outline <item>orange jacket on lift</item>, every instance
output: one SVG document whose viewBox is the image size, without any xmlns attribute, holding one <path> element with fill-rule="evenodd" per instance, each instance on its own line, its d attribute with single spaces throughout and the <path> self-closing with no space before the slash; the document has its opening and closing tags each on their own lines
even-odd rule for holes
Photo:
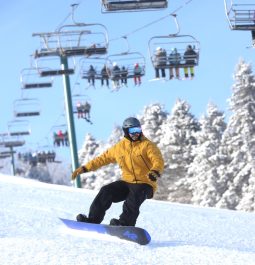
<svg viewBox="0 0 255 265">
<path fill-rule="evenodd" d="M 155 170 L 162 174 L 164 167 L 164 163 L 161 152 L 156 145 L 142 135 L 141 140 L 133 142 L 129 140 L 125 137 L 112 147 L 107 150 L 102 154 L 84 165 L 88 171 L 94 171 L 103 166 L 107 165 L 111 163 L 118 163 L 122 171 L 122 180 L 131 183 L 146 183 L 152 186 L 155 193 L 157 186 L 156 181 L 151 181 L 147 176 L 150 170 Z"/>
</svg>

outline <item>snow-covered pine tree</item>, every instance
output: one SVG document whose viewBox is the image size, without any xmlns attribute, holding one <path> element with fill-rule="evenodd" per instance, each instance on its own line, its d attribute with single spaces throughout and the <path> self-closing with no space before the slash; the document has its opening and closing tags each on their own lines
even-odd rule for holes
<svg viewBox="0 0 255 265">
<path fill-rule="evenodd" d="M 97 142 L 93 136 L 89 134 L 85 136 L 85 140 L 83 146 L 79 152 L 79 156 L 80 164 L 85 164 L 97 156 L 103 153 L 104 151 L 112 146 L 120 140 L 123 136 L 123 132 L 121 126 L 115 126 L 106 144 L 102 142 Z M 99 190 L 102 186 L 107 184 L 116 180 L 120 177 L 120 171 L 117 165 L 111 164 L 105 167 L 101 168 L 94 172 L 89 172 L 81 175 L 82 184 L 83 188 Z"/>
<path fill-rule="evenodd" d="M 79 150 L 78 154 L 80 166 L 86 163 L 92 159 L 97 155 L 98 155 L 100 143 L 97 141 L 95 139 L 91 134 L 87 134 L 86 133 L 85 138 L 82 148 Z M 88 173 L 84 174 L 81 174 L 81 183 L 83 188 L 92 189 L 94 189 L 94 184 L 96 176 L 93 171 Z"/>
<path fill-rule="evenodd" d="M 232 95 L 229 101 L 230 109 L 233 113 L 229 120 L 228 125 L 223 135 L 222 148 L 221 148 L 223 155 L 227 156 L 229 160 L 229 163 L 225 165 L 224 171 L 221 177 L 222 186 L 224 186 L 224 193 L 216 206 L 231 209 L 254 210 L 254 198 L 255 194 L 254 177 L 255 177 L 254 170 L 255 148 L 255 81 L 250 64 L 246 64 L 242 59 L 238 64 L 234 76 L 235 82 L 232 89 L 233 91 Z"/>
<path fill-rule="evenodd" d="M 162 178 L 164 185 L 164 192 L 161 186 L 161 199 L 167 199 L 171 201 L 183 202 L 185 203 L 190 201 L 191 195 L 187 185 L 187 171 L 189 166 L 193 160 L 193 155 L 192 151 L 196 143 L 195 134 L 200 128 L 199 124 L 195 117 L 190 112 L 190 105 L 186 101 L 178 99 L 173 108 L 171 113 L 164 122 L 161 127 L 162 135 L 159 146 L 161 148 L 165 162 L 165 170 Z"/>
<path fill-rule="evenodd" d="M 121 175 L 120 169 L 118 165 L 116 164 L 110 164 L 97 170 L 94 174 L 96 177 L 92 187 L 97 190 L 98 190 L 103 186 L 119 179 Z M 123 132 L 122 127 L 119 126 L 115 126 L 106 144 L 100 147 L 100 154 L 107 149 L 111 147 L 117 143 L 117 142 L 123 138 Z"/>
<path fill-rule="evenodd" d="M 141 122 L 144 135 L 153 142 L 159 147 L 159 143 L 161 138 L 162 138 L 161 126 L 166 119 L 168 114 L 164 109 L 164 106 L 158 103 L 154 103 L 144 107 L 142 114 L 138 116 L 138 118 Z M 158 189 L 154 197 L 156 199 L 163 199 L 162 194 L 164 194 L 165 186 L 165 184 L 163 178 L 159 178 L 158 181 Z"/>
<path fill-rule="evenodd" d="M 219 156 L 219 148 L 224 130 L 226 129 L 226 124 L 224 120 L 224 113 L 218 110 L 218 109 L 213 103 L 209 103 L 207 107 L 207 115 L 203 115 L 199 121 L 201 125 L 201 130 L 196 133 L 197 144 L 194 150 L 194 159 L 188 170 L 188 180 L 192 194 L 191 202 L 203 206 L 208 206 L 213 207 L 217 203 L 220 198 L 218 188 L 218 180 L 219 178 L 217 169 L 221 166 L 221 160 Z"/>
<path fill-rule="evenodd" d="M 107 142 L 109 148 L 110 147 L 114 145 L 123 138 L 124 134 L 124 133 L 121 126 L 115 125 L 115 126 Z"/>
<path fill-rule="evenodd" d="M 85 135 L 85 137 L 84 142 L 82 147 L 79 151 L 78 153 L 79 161 L 80 164 L 83 164 L 87 162 L 93 158 L 97 153 L 97 149 L 99 146 L 99 142 L 96 141 L 94 137 L 90 134 L 89 133 Z"/>
<path fill-rule="evenodd" d="M 39 181 L 48 183 L 52 183 L 52 180 L 48 169 L 45 165 L 45 164 L 38 163 L 37 166 L 29 166 L 28 170 L 25 173 L 25 177 L 28 178 L 39 180 Z"/>
<path fill-rule="evenodd" d="M 167 117 L 167 113 L 164 109 L 163 105 L 162 105 L 158 103 L 154 103 L 144 107 L 142 114 L 137 118 L 139 119 L 142 126 L 143 132 L 145 136 L 156 144 L 158 144 L 159 143 L 162 136 L 161 137 L 161 132 L 160 128 L 162 124 L 166 119 Z"/>
</svg>

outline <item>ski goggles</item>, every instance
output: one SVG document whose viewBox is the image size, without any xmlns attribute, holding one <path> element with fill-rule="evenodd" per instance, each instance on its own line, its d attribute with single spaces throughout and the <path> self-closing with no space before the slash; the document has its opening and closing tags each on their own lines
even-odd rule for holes
<svg viewBox="0 0 255 265">
<path fill-rule="evenodd" d="M 129 134 L 138 134 L 139 132 L 139 135 L 142 131 L 141 127 L 131 127 L 133 128 L 129 128 L 128 131 Z"/>
</svg>

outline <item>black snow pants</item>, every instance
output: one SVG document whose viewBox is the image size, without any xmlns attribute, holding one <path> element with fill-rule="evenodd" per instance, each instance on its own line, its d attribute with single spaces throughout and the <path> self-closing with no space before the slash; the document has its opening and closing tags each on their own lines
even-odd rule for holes
<svg viewBox="0 0 255 265">
<path fill-rule="evenodd" d="M 139 215 L 139 209 L 142 203 L 148 198 L 148 199 L 152 198 L 153 194 L 153 188 L 148 184 L 133 184 L 125 182 L 120 180 L 109 184 L 102 187 L 92 203 L 90 207 L 89 215 L 89 219 L 94 223 L 101 223 L 103 220 L 106 212 L 110 207 L 112 203 L 116 203 L 124 201 L 123 208 L 122 212 L 119 218 L 121 225 L 134 226 Z"/>
</svg>

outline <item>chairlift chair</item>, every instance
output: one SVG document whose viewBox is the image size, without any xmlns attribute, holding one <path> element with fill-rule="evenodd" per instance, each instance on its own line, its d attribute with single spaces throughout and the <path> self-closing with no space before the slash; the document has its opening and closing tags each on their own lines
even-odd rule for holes
<svg viewBox="0 0 255 265">
<path fill-rule="evenodd" d="M 37 162 L 39 163 L 46 164 L 46 162 L 52 163 L 50 162 L 55 162 L 56 153 L 54 149 L 53 145 L 51 146 L 47 144 L 43 145 L 44 144 L 39 144 L 35 150 L 36 154 Z"/>
<path fill-rule="evenodd" d="M 181 59 L 178 65 L 176 65 L 180 68 L 182 68 L 194 66 L 198 66 L 199 64 L 200 45 L 199 41 L 194 38 L 193 36 L 189 35 L 169 34 L 171 35 L 161 36 L 155 36 L 150 39 L 148 44 L 151 61 L 154 68 L 156 68 L 157 64 L 156 51 L 160 48 L 166 51 L 167 59 L 165 63 L 161 65 L 160 64 L 160 68 L 169 69 L 170 65 L 169 56 L 174 48 L 176 48 L 178 53 L 180 54 Z M 189 59 L 194 59 L 194 64 L 193 62 L 191 66 L 184 57 L 184 55 L 186 48 L 190 45 L 196 53 L 196 56 Z"/>
<path fill-rule="evenodd" d="M 40 44 L 39 48 L 35 51 L 34 56 L 35 59 L 43 57 L 55 56 L 59 56 L 61 55 L 59 47 L 59 33 L 57 32 L 47 32 L 43 33 L 34 33 L 32 34 L 33 38 L 35 36 L 40 38 Z"/>
<path fill-rule="evenodd" d="M 20 76 L 21 86 L 22 84 L 22 89 L 30 89 L 47 88 L 52 87 L 53 82 L 53 78 L 50 76 L 42 79 L 38 73 L 43 71 L 43 69 L 33 68 L 24 68 L 26 69 L 22 69 Z"/>
<path fill-rule="evenodd" d="M 23 136 L 30 135 L 31 131 L 30 124 L 30 122 L 26 120 L 22 120 L 16 119 L 18 120 L 15 120 L 8 122 L 8 131 L 10 136 Z"/>
<path fill-rule="evenodd" d="M 8 153 L 4 154 L 3 155 L 0 151 L 0 159 L 5 159 L 11 157 L 11 154 L 6 154 Z M 0 170 L 2 167 L 3 166 L 0 166 Z"/>
<path fill-rule="evenodd" d="M 73 58 L 73 60 L 69 60 L 69 68 L 67 69 L 62 69 L 60 63 L 60 58 L 57 56 L 52 56 L 50 57 L 45 57 L 37 58 L 36 61 L 36 67 L 38 72 L 41 77 L 49 77 L 63 75 L 70 75 L 75 73 L 75 63 Z"/>
<path fill-rule="evenodd" d="M 142 71 L 141 72 L 140 76 L 144 76 L 145 74 L 145 58 L 141 53 L 137 52 L 123 52 L 125 53 L 115 54 L 111 55 L 107 57 L 107 65 L 106 63 L 108 74 L 111 80 L 115 80 L 115 77 L 112 70 L 115 64 L 119 66 L 120 70 L 120 76 L 122 72 L 122 68 L 123 66 L 127 70 L 127 74 L 126 78 L 129 79 L 134 78 L 134 68 L 137 63 L 140 66 Z"/>
<path fill-rule="evenodd" d="M 101 0 L 102 12 L 116 12 L 135 11 L 139 11 L 150 10 L 148 11 L 160 10 L 168 7 L 168 1 L 166 0 L 116 0 Z"/>
<path fill-rule="evenodd" d="M 12 156 L 12 154 L 17 153 L 15 151 L 11 151 L 8 147 L 8 149 L 4 148 L 0 148 L 0 159 L 4 159 Z"/>
<path fill-rule="evenodd" d="M 39 116 L 40 114 L 40 103 L 38 99 L 32 98 L 20 98 L 22 99 L 15 100 L 14 103 L 14 116 L 17 117 L 22 117 Z"/>
<path fill-rule="evenodd" d="M 100 57 L 98 57 L 92 56 L 88 58 L 84 57 L 83 56 L 80 60 L 80 77 L 83 79 L 90 79 L 91 77 L 89 73 L 90 66 L 94 66 L 93 67 L 95 71 L 94 79 L 96 80 L 100 80 L 104 78 L 104 77 L 101 72 L 104 66 L 106 66 L 107 60 L 107 58 L 98 56 Z"/>
<path fill-rule="evenodd" d="M 0 151 L 0 155 L 3 156 L 7 156 L 7 157 L 11 156 L 11 155 L 16 153 L 16 151 L 13 151 L 7 150 L 5 151 Z"/>
<path fill-rule="evenodd" d="M 91 101 L 89 97 L 87 96 L 89 95 L 81 94 L 73 94 L 72 97 L 72 103 L 73 109 L 73 113 L 76 114 L 78 113 L 77 109 L 77 105 L 80 103 L 81 104 L 85 104 L 86 102 L 90 104 L 91 106 Z"/>
<path fill-rule="evenodd" d="M 46 137 L 46 142 L 38 145 L 37 150 L 39 155 L 38 159 L 38 163 L 39 162 L 45 158 L 46 158 L 46 162 L 53 163 L 62 163 L 62 161 L 56 159 L 57 155 L 56 149 L 54 145 L 50 143 L 48 137 Z M 40 154 L 44 154 L 44 157 L 42 155 L 40 158 Z"/>
<path fill-rule="evenodd" d="M 50 129 L 53 139 L 53 143 L 54 147 L 67 146 L 69 146 L 69 139 L 67 125 L 65 124 L 58 124 L 60 125 L 56 125 L 52 126 L 51 131 Z"/>
<path fill-rule="evenodd" d="M 103 24 L 95 23 L 90 24 L 80 23 L 69 25 L 65 25 L 60 28 L 58 32 L 59 44 L 60 50 L 62 54 L 69 57 L 72 56 L 86 56 L 88 57 L 94 55 L 103 55 L 107 53 L 108 47 L 108 33 L 106 28 Z"/>
<path fill-rule="evenodd" d="M 53 133 L 53 132 L 57 132 L 61 130 L 63 132 L 67 131 L 67 124 L 66 123 L 62 123 L 62 124 L 55 125 L 51 127 L 50 131 Z"/>
<path fill-rule="evenodd" d="M 255 30 L 255 3 L 250 3 L 253 1 L 249 0 L 224 0 L 225 11 L 226 15 L 229 25 L 232 30 L 246 30 L 248 31 Z"/>
<path fill-rule="evenodd" d="M 3 137 L 2 135 L 0 142 L 0 146 L 4 146 L 6 148 L 10 148 L 23 146 L 25 143 L 25 141 L 19 138 L 21 137 L 17 136 L 4 135 Z"/>
<path fill-rule="evenodd" d="M 13 156 L 11 155 L 15 153 L 15 151 L 8 149 L 10 148 L 6 149 L 5 147 L 0 147 L 0 159 L 4 159 Z"/>
</svg>

